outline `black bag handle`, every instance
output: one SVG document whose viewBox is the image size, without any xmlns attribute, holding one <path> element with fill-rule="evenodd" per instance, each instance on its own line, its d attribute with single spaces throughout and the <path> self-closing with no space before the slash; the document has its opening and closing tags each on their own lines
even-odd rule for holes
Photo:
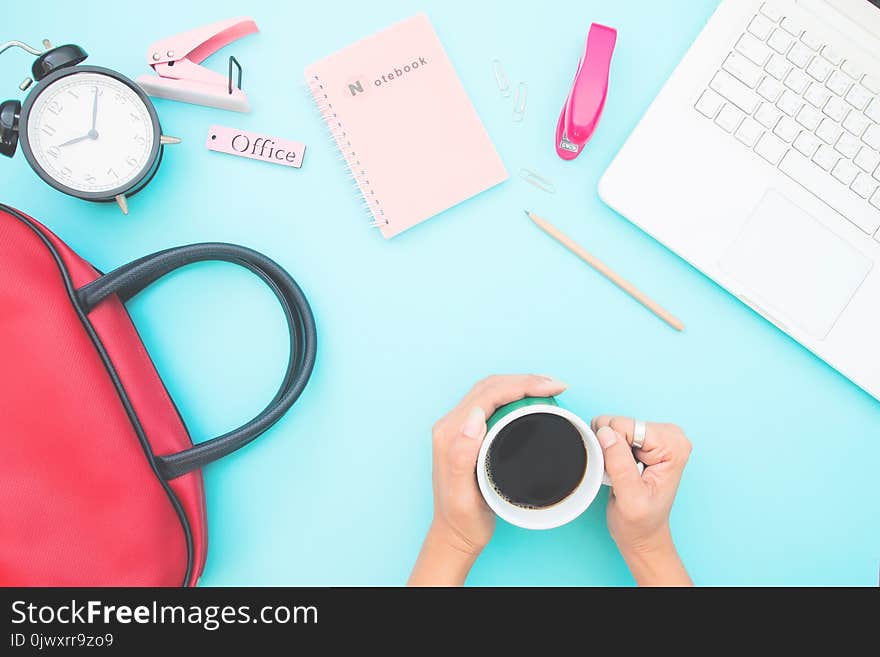
<svg viewBox="0 0 880 657">
<path fill-rule="evenodd" d="M 279 420 L 291 407 L 305 388 L 314 366 L 316 355 L 316 329 L 313 315 L 307 300 L 298 285 L 285 270 L 268 257 L 245 247 L 223 243 L 202 243 L 173 248 L 141 258 L 104 275 L 79 289 L 77 293 L 79 302 L 84 312 L 88 315 L 103 299 L 115 294 L 124 303 L 155 281 L 172 271 L 193 263 L 212 260 L 225 261 L 243 266 L 257 275 L 274 291 L 282 306 L 289 326 L 290 344 L 290 356 L 284 379 L 278 392 L 265 409 L 249 422 L 227 433 L 175 454 L 155 457 L 159 472 L 167 481 L 204 466 L 233 452 L 257 438 Z"/>
</svg>

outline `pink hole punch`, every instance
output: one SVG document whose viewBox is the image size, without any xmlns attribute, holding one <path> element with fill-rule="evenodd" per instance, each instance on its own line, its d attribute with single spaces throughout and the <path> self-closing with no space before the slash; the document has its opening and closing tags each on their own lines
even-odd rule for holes
<svg viewBox="0 0 880 657">
<path fill-rule="evenodd" d="M 241 89 L 241 69 L 234 57 L 230 57 L 228 77 L 200 65 L 207 57 L 236 40 L 258 31 L 256 23 L 250 18 L 243 17 L 218 22 L 176 35 L 154 43 L 148 48 L 147 61 L 157 75 L 141 75 L 136 81 L 148 95 L 156 97 L 240 112 L 250 112 L 250 106 L 247 97 Z M 233 62 L 238 68 L 238 85 L 233 87 Z"/>
<path fill-rule="evenodd" d="M 573 160 L 581 153 L 594 132 L 604 109 L 607 93 L 611 60 L 618 32 L 614 29 L 594 22 L 590 28 L 583 55 L 580 60 L 572 88 L 558 121 L 556 133 L 556 152 L 563 160 Z"/>
</svg>

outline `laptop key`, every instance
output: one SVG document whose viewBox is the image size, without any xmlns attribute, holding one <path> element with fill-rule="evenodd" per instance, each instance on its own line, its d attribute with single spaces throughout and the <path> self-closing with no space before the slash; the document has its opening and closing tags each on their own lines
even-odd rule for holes
<svg viewBox="0 0 880 657">
<path fill-rule="evenodd" d="M 841 65 L 842 70 L 856 80 L 860 80 L 864 74 L 864 71 L 859 64 L 852 60 L 848 59 Z"/>
<path fill-rule="evenodd" d="M 777 103 L 777 107 L 790 116 L 795 116 L 803 105 L 799 96 L 788 90 L 787 89 Z"/>
<path fill-rule="evenodd" d="M 826 117 L 822 122 L 815 132 L 816 136 L 826 143 L 829 144 L 834 144 L 840 137 L 842 130 L 837 124 Z"/>
<path fill-rule="evenodd" d="M 760 96 L 772 103 L 775 103 L 784 90 L 782 86 L 778 81 L 771 77 L 766 77 L 758 87 L 757 91 Z"/>
<path fill-rule="evenodd" d="M 731 133 L 735 131 L 744 118 L 744 114 L 739 110 L 730 104 L 726 104 L 721 110 L 714 122 L 727 132 Z"/>
<path fill-rule="evenodd" d="M 866 116 L 875 122 L 880 123 L 880 97 L 875 97 L 871 102 L 865 109 L 864 112 Z"/>
<path fill-rule="evenodd" d="M 804 32 L 801 36 L 801 41 L 809 47 L 814 51 L 819 51 L 823 45 L 822 41 L 811 32 Z"/>
<path fill-rule="evenodd" d="M 837 163 L 840 158 L 838 154 L 833 149 L 823 144 L 814 155 L 812 161 L 826 171 L 830 171 Z"/>
<path fill-rule="evenodd" d="M 861 148 L 861 144 L 859 140 L 848 133 L 844 132 L 839 138 L 834 148 L 845 157 L 852 159 L 857 155 Z"/>
<path fill-rule="evenodd" d="M 870 174 L 876 170 L 880 164 L 880 153 L 871 149 L 864 145 L 854 159 L 854 163 L 860 168 L 867 173 Z"/>
<path fill-rule="evenodd" d="M 788 149 L 788 145 L 783 141 L 777 137 L 769 133 L 764 133 L 758 142 L 755 147 L 755 151 L 770 163 L 774 165 L 778 164 L 785 153 Z"/>
<path fill-rule="evenodd" d="M 813 131 L 817 128 L 823 118 L 822 114 L 816 109 L 808 104 L 803 106 L 799 113 L 797 115 L 797 120 L 802 126 L 808 130 Z"/>
<path fill-rule="evenodd" d="M 822 143 L 813 135 L 804 131 L 799 134 L 794 143 L 794 147 L 805 156 L 811 159 Z"/>
<path fill-rule="evenodd" d="M 771 53 L 767 46 L 750 34 L 743 34 L 740 38 L 735 47 L 735 51 L 741 54 L 759 66 L 763 66 L 767 61 Z"/>
<path fill-rule="evenodd" d="M 796 37 L 800 37 L 803 32 L 803 28 L 799 21 L 792 17 L 787 16 L 781 20 L 781 27 L 788 33 Z"/>
<path fill-rule="evenodd" d="M 750 33 L 762 41 L 766 40 L 767 38 L 772 32 L 774 28 L 774 22 L 758 13 L 752 20 L 749 25 L 748 30 Z"/>
<path fill-rule="evenodd" d="M 775 4 L 768 2 L 762 4 L 759 12 L 775 23 L 777 23 L 784 17 L 781 11 Z"/>
<path fill-rule="evenodd" d="M 806 101 L 818 108 L 822 108 L 827 103 L 831 96 L 831 93 L 821 85 L 817 83 L 812 83 L 803 96 Z"/>
<path fill-rule="evenodd" d="M 735 135 L 740 142 L 751 148 L 755 145 L 763 132 L 763 128 L 758 122 L 747 116 L 740 126 Z"/>
<path fill-rule="evenodd" d="M 761 80 L 763 76 L 763 69 L 753 63 L 745 57 L 737 53 L 730 53 L 721 67 L 752 89 L 755 88 Z M 775 82 L 771 78 L 771 82 Z"/>
<path fill-rule="evenodd" d="M 818 167 L 795 151 L 789 151 L 780 163 L 779 169 L 838 213 L 868 234 L 873 235 L 880 226 L 880 206 L 872 207 L 867 204 L 848 188 L 831 179 Z"/>
<path fill-rule="evenodd" d="M 875 94 L 880 94 L 880 75 L 868 74 L 862 79 L 862 84 L 870 91 Z"/>
<path fill-rule="evenodd" d="M 854 81 L 845 74 L 840 71 L 834 71 L 826 83 L 826 86 L 834 93 L 839 96 L 844 96 L 849 90 Z"/>
<path fill-rule="evenodd" d="M 865 116 L 858 112 L 851 111 L 843 121 L 843 126 L 848 132 L 860 138 L 870 124 L 870 121 Z"/>
<path fill-rule="evenodd" d="M 820 57 L 814 57 L 807 68 L 807 74 L 814 79 L 820 82 L 824 82 L 832 72 L 833 68 L 827 61 Z"/>
<path fill-rule="evenodd" d="M 821 55 L 832 64 L 836 66 L 840 65 L 842 61 L 842 58 L 836 50 L 830 45 L 826 45 L 821 51 Z"/>
<path fill-rule="evenodd" d="M 860 84 L 856 83 L 846 96 L 846 101 L 859 110 L 864 110 L 872 98 L 870 93 Z"/>
<path fill-rule="evenodd" d="M 783 80 L 792 68 L 791 64 L 786 61 L 781 55 L 773 54 L 767 62 L 764 69 L 771 75 L 778 80 Z"/>
<path fill-rule="evenodd" d="M 873 124 L 871 124 L 862 137 L 863 141 L 875 150 L 880 150 L 880 126 Z"/>
<path fill-rule="evenodd" d="M 774 129 L 774 133 L 784 141 L 787 142 L 792 142 L 799 133 L 801 128 L 791 119 L 784 116 L 780 120 Z"/>
<path fill-rule="evenodd" d="M 836 122 L 842 122 L 842 121 L 850 110 L 848 104 L 838 97 L 832 96 L 823 108 L 823 113 Z"/>
<path fill-rule="evenodd" d="M 852 184 L 858 174 L 858 171 L 854 165 L 845 159 L 841 159 L 832 171 L 832 176 L 844 184 L 848 186 Z"/>
<path fill-rule="evenodd" d="M 801 42 L 796 42 L 791 48 L 787 55 L 787 59 L 800 68 L 806 68 L 813 58 L 813 54 L 811 50 Z"/>
<path fill-rule="evenodd" d="M 880 189 L 878 189 L 871 198 L 869 202 L 873 205 L 880 210 Z M 880 240 L 880 234 L 878 234 L 878 240 Z"/>
<path fill-rule="evenodd" d="M 748 114 L 753 113 L 758 103 L 758 98 L 751 90 L 725 71 L 718 71 L 708 86 L 732 103 Z"/>
<path fill-rule="evenodd" d="M 724 104 L 724 99 L 718 94 L 711 89 L 707 89 L 702 94 L 695 105 L 695 109 L 708 118 L 713 118 L 717 115 L 718 111 Z"/>
<path fill-rule="evenodd" d="M 774 106 L 768 103 L 763 103 L 754 115 L 756 120 L 766 128 L 772 129 L 782 115 Z"/>
<path fill-rule="evenodd" d="M 797 68 L 793 68 L 785 79 L 785 86 L 798 94 L 802 94 L 811 82 L 811 80 L 804 72 Z"/>
<path fill-rule="evenodd" d="M 776 29 L 768 39 L 767 44 L 774 50 L 780 54 L 784 55 L 792 45 L 793 40 L 790 36 L 780 29 Z"/>
<path fill-rule="evenodd" d="M 863 173 L 859 173 L 851 185 L 851 189 L 863 199 L 869 199 L 877 188 L 877 183 L 869 176 Z"/>
</svg>

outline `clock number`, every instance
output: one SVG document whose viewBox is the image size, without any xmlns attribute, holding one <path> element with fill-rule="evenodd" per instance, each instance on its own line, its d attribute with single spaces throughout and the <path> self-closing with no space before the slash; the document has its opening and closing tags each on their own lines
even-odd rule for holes
<svg viewBox="0 0 880 657">
<path fill-rule="evenodd" d="M 127 99 L 125 95 L 121 92 L 116 92 L 114 98 L 117 103 L 122 104 L 126 103 Z"/>
<path fill-rule="evenodd" d="M 141 120 L 140 116 L 132 112 L 130 114 L 132 121 L 136 122 L 140 122 Z"/>
<path fill-rule="evenodd" d="M 47 110 L 57 116 L 61 113 L 62 109 L 63 109 L 61 104 L 57 99 L 52 101 L 47 105 Z"/>
<path fill-rule="evenodd" d="M 138 144 L 142 145 L 142 146 L 146 144 L 146 141 L 144 136 L 139 134 L 135 134 L 133 138 Z"/>
<path fill-rule="evenodd" d="M 61 174 L 66 177 L 67 177 L 71 176 L 72 172 L 70 168 L 68 167 L 63 167 L 61 170 Z"/>
<path fill-rule="evenodd" d="M 75 99 L 79 99 L 79 95 L 74 91 L 70 89 L 68 89 L 67 92 L 69 94 Z"/>
<path fill-rule="evenodd" d="M 138 160 L 132 156 L 128 156 L 125 161 L 128 166 L 133 167 L 137 165 L 138 164 Z"/>
<path fill-rule="evenodd" d="M 46 154 L 50 156 L 57 159 L 60 155 L 60 151 L 58 147 L 52 147 L 48 149 L 47 148 Z"/>
<path fill-rule="evenodd" d="M 118 179 L 119 177 L 117 173 L 115 172 L 113 168 L 109 168 L 107 172 L 107 175 L 111 175 L 114 179 Z"/>
<path fill-rule="evenodd" d="M 42 132 L 46 134 L 48 136 L 54 136 L 56 133 L 56 129 L 50 125 L 49 124 L 45 124 L 42 128 Z"/>
<path fill-rule="evenodd" d="M 96 182 L 96 178 L 94 175 L 90 174 L 86 174 L 85 177 L 85 181 L 89 184 L 93 184 Z"/>
</svg>

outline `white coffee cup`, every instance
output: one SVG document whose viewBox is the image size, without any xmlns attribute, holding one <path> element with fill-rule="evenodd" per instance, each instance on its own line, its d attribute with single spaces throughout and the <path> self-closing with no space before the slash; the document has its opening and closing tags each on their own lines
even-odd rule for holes
<svg viewBox="0 0 880 657">
<path fill-rule="evenodd" d="M 604 467 L 604 456 L 600 443 L 588 424 L 575 414 L 557 405 L 554 398 L 528 398 L 500 408 L 488 421 L 489 429 L 479 452 L 476 471 L 479 488 L 489 507 L 500 517 L 510 523 L 523 528 L 539 530 L 555 528 L 570 522 L 582 514 L 594 500 L 603 484 L 610 485 Z M 489 450 L 494 440 L 504 428 L 519 418 L 536 413 L 553 414 L 566 419 L 579 433 L 583 441 L 587 456 L 586 470 L 580 483 L 567 497 L 552 505 L 539 508 L 526 508 L 512 503 L 499 494 L 489 479 L 487 464 Z"/>
</svg>

